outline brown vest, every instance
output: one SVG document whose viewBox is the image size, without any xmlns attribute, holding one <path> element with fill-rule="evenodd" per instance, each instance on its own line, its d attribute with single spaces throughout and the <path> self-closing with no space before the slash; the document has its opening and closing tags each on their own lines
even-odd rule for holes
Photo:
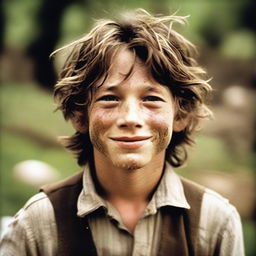
<svg viewBox="0 0 256 256">
<path fill-rule="evenodd" d="M 43 186 L 41 190 L 45 192 L 53 205 L 56 221 L 58 237 L 58 256 L 96 256 L 97 254 L 95 244 L 94 244 L 90 228 L 86 217 L 82 218 L 77 216 L 77 200 L 82 188 L 82 171 L 64 180 L 54 184 Z M 181 180 L 183 185 L 186 198 L 191 207 L 190 209 L 186 209 L 168 206 L 161 208 L 163 215 L 163 222 L 162 231 L 159 248 L 158 256 L 166 256 L 170 255 L 175 256 L 194 256 L 198 255 L 197 241 L 198 229 L 200 214 L 201 204 L 204 191 L 204 188 L 183 178 Z M 100 214 L 97 210 L 95 214 Z"/>
</svg>

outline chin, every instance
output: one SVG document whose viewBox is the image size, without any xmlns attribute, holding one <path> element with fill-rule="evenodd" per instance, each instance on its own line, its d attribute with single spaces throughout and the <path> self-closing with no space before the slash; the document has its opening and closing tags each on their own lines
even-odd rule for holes
<svg viewBox="0 0 256 256">
<path fill-rule="evenodd" d="M 132 171 L 137 170 L 142 168 L 143 166 L 138 165 L 134 163 L 135 164 L 126 163 L 128 164 L 122 164 L 118 166 L 120 168 L 124 170 Z"/>
<path fill-rule="evenodd" d="M 113 163 L 116 167 L 127 170 L 135 170 L 143 168 L 149 161 L 145 161 L 145 159 L 140 159 L 136 157 L 133 157 L 129 156 L 131 157 L 126 157 L 126 159 L 115 159 L 115 161 L 113 161 Z"/>
</svg>

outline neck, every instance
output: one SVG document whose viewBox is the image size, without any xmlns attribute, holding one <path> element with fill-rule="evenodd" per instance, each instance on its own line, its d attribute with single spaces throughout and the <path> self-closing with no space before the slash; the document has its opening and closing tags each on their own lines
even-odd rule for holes
<svg viewBox="0 0 256 256">
<path fill-rule="evenodd" d="M 138 221 L 141 217 L 159 182 L 163 173 L 164 159 L 164 155 L 162 154 L 157 155 L 149 164 L 141 168 L 131 170 L 115 166 L 106 158 L 102 154 L 96 155 L 97 153 L 94 154 L 95 162 L 96 180 L 102 197 L 113 205 L 119 212 L 124 224 L 132 234 Z"/>
</svg>

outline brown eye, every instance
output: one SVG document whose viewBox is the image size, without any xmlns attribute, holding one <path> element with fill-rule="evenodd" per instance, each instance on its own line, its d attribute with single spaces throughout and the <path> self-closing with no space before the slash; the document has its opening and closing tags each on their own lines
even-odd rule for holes
<svg viewBox="0 0 256 256">
<path fill-rule="evenodd" d="M 103 96 L 97 99 L 97 101 L 118 101 L 119 99 L 117 96 L 113 95 L 107 95 Z"/>
<path fill-rule="evenodd" d="M 164 100 L 157 96 L 148 96 L 144 98 L 143 101 L 164 101 Z"/>
</svg>

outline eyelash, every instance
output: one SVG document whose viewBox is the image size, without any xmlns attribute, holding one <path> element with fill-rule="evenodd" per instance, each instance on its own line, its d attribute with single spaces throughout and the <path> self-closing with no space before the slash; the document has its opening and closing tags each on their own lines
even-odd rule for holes
<svg viewBox="0 0 256 256">
<path fill-rule="evenodd" d="M 97 99 L 97 101 L 118 101 L 119 99 L 117 96 L 113 95 L 107 95 L 103 96 Z"/>
<path fill-rule="evenodd" d="M 147 101 L 145 102 L 150 101 L 164 101 L 164 100 L 157 96 L 148 96 L 144 98 L 143 101 Z"/>
<path fill-rule="evenodd" d="M 113 95 L 105 95 L 101 97 L 96 100 L 97 101 L 119 101 L 119 98 L 117 96 Z M 165 101 L 161 98 L 157 96 L 147 96 L 143 98 L 143 101 L 146 102 L 163 101 L 161 102 Z"/>
</svg>

